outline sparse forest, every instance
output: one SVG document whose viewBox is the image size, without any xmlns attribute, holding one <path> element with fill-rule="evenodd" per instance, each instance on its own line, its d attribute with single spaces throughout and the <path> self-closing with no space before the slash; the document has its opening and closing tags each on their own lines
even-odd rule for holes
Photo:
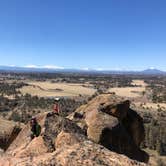
<svg viewBox="0 0 166 166">
<path fill-rule="evenodd" d="M 159 155 L 161 155 L 165 156 L 166 154 L 166 127 L 165 129 L 166 123 L 166 112 L 164 111 L 162 111 L 157 113 L 157 116 L 152 115 L 154 114 L 147 113 L 145 112 L 143 116 L 144 120 L 145 130 L 146 135 L 145 136 L 145 140 L 142 146 L 144 147 L 142 148 L 148 148 L 152 150 L 156 150 L 157 151 Z"/>
<path fill-rule="evenodd" d="M 155 103 L 166 103 L 166 78 L 164 77 L 155 77 L 154 79 L 150 78 L 152 79 L 146 79 L 146 83 L 150 86 L 148 86 L 151 90 L 152 88 L 152 101 Z"/>
</svg>

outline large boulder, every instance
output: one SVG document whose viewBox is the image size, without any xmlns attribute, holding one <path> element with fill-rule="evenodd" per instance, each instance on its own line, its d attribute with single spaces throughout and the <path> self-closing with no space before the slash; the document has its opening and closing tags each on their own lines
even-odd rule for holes
<svg viewBox="0 0 166 166">
<path fill-rule="evenodd" d="M 136 111 L 130 109 L 130 101 L 124 99 L 111 94 L 104 94 L 99 96 L 98 96 L 90 101 L 85 105 L 79 108 L 72 114 L 67 118 L 69 118 L 77 123 L 82 129 L 86 129 L 87 134 L 88 138 L 92 140 L 97 143 L 101 144 L 107 148 L 118 153 L 124 154 L 133 159 L 143 162 L 148 162 L 148 154 L 143 151 L 139 148 L 140 144 L 145 138 L 145 132 L 142 118 L 138 115 Z M 76 117 L 75 114 L 81 114 L 80 118 Z"/>
<path fill-rule="evenodd" d="M 92 141 L 87 139 L 86 135 L 83 130 L 72 121 L 54 114 L 44 114 L 37 117 L 39 123 L 43 129 L 41 135 L 31 141 L 29 139 L 29 133 L 30 131 L 29 124 L 21 131 L 17 138 L 9 148 L 4 156 L 0 157 L 0 166 L 15 166 L 13 165 L 22 166 L 28 165 L 31 166 L 41 166 L 39 165 L 45 166 L 49 165 L 64 166 L 69 166 L 73 165 L 82 166 L 82 165 L 91 166 L 95 165 L 98 166 L 110 166 L 108 165 L 131 166 L 136 165 L 141 166 L 145 165 L 145 164 L 132 160 L 123 155 L 118 154 L 107 149 L 103 146 L 95 143 Z"/>
</svg>

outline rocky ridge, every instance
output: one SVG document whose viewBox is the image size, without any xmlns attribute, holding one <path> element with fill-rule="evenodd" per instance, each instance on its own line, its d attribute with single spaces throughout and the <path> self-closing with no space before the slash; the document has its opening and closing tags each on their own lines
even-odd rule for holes
<svg viewBox="0 0 166 166">
<path fill-rule="evenodd" d="M 62 117 L 54 114 L 46 113 L 38 115 L 37 119 L 42 128 L 41 135 L 31 141 L 30 138 L 30 125 L 28 124 L 24 127 L 6 151 L 3 156 L 0 157 L 0 166 L 16 166 L 33 165 L 37 166 L 44 165 L 60 166 L 87 165 L 87 166 L 96 165 L 104 166 L 108 165 L 124 165 L 128 166 L 139 165 L 147 165 L 138 161 L 147 162 L 148 158 L 147 154 L 139 149 L 139 145 L 145 135 L 141 136 L 140 132 L 143 132 L 143 127 L 141 124 L 141 118 L 135 112 L 130 114 L 129 103 L 120 99 L 116 99 L 115 103 L 113 95 L 100 95 L 85 105 L 81 107 L 73 113 L 67 118 Z M 126 124 L 125 118 L 130 118 L 131 122 Z M 112 104 L 113 104 L 116 109 L 112 109 Z M 120 108 L 118 104 L 123 104 Z M 134 130 L 138 130 L 136 135 Z M 121 116 L 117 118 L 117 114 Z"/>
</svg>

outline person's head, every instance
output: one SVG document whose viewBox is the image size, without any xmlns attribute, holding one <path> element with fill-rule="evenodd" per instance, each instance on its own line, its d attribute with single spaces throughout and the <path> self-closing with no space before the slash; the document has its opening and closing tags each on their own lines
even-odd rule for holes
<svg viewBox="0 0 166 166">
<path fill-rule="evenodd" d="M 30 122 L 31 124 L 32 125 L 36 123 L 37 123 L 37 121 L 36 117 L 32 117 Z"/>
</svg>

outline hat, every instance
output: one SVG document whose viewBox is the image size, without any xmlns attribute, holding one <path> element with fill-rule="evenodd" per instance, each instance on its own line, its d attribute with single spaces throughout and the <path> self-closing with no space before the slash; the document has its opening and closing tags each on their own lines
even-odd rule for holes
<svg viewBox="0 0 166 166">
<path fill-rule="evenodd" d="M 59 98 L 55 98 L 55 101 L 59 101 L 61 99 Z"/>
</svg>

